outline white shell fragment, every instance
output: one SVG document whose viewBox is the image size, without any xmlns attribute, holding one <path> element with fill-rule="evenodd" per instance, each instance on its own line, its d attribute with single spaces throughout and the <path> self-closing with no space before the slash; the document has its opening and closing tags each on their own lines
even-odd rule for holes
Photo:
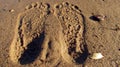
<svg viewBox="0 0 120 67">
<path fill-rule="evenodd" d="M 95 60 L 103 58 L 104 56 L 100 53 L 94 53 L 89 57 L 92 59 L 97 59 Z"/>
</svg>

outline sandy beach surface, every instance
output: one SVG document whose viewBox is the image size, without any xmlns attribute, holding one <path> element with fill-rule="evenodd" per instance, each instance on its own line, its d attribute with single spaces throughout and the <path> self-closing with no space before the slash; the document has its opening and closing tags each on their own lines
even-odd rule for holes
<svg viewBox="0 0 120 67">
<path fill-rule="evenodd" d="M 120 0 L 0 0 L 0 67 L 120 67 Z M 100 59 L 96 59 L 96 60 L 89 57 L 94 53 L 101 53 L 104 57 Z"/>
</svg>

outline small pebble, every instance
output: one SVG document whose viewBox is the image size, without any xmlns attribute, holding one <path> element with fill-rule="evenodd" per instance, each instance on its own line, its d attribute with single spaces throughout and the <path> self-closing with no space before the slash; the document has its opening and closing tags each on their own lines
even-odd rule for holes
<svg viewBox="0 0 120 67">
<path fill-rule="evenodd" d="M 104 20 L 106 16 L 102 15 L 96 15 L 96 19 L 97 18 L 102 21 Z"/>
<path fill-rule="evenodd" d="M 10 10 L 8 11 L 10 12 L 14 12 L 16 10 L 12 9 Z"/>
</svg>

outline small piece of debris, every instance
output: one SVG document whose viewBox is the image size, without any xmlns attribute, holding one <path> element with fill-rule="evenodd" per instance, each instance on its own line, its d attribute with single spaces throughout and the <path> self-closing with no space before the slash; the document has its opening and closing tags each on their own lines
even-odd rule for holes
<svg viewBox="0 0 120 67">
<path fill-rule="evenodd" d="M 94 53 L 91 55 L 90 56 L 91 59 L 97 59 L 95 60 L 103 58 L 104 56 L 100 53 Z"/>
<path fill-rule="evenodd" d="M 16 10 L 12 9 L 10 10 L 8 11 L 10 12 L 14 12 Z"/>
<path fill-rule="evenodd" d="M 102 15 L 94 15 L 89 18 L 95 21 L 101 21 L 105 20 L 106 16 Z"/>
<path fill-rule="evenodd" d="M 2 10 L 5 11 L 7 10 L 3 8 Z"/>
</svg>

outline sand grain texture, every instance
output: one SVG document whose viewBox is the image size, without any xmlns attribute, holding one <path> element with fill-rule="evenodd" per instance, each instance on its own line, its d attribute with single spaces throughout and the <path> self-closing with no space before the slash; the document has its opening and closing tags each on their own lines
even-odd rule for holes
<svg viewBox="0 0 120 67">
<path fill-rule="evenodd" d="M 120 24 L 119 20 L 120 8 L 119 0 L 114 0 L 114 2 L 113 2 L 109 0 L 65 0 L 67 1 L 62 0 L 56 1 L 58 0 L 52 0 L 54 1 L 48 0 L 9 0 L 1 0 L 0 3 L 0 56 L 0 67 L 120 67 L 120 30 Z M 103 58 L 98 60 L 94 60 L 89 58 L 89 54 L 95 53 L 99 53 L 98 52 L 103 54 Z M 101 15 L 105 17 L 104 20 L 102 20 L 96 21 L 96 18 L 90 18 L 97 15 Z"/>
</svg>

